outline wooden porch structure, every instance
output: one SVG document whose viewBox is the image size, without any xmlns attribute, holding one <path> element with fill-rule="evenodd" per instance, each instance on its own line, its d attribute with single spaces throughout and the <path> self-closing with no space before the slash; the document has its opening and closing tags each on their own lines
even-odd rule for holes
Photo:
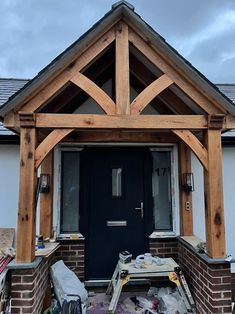
<svg viewBox="0 0 235 314">
<path fill-rule="evenodd" d="M 43 71 L 6 105 L 4 116 L 4 123 L 6 127 L 13 129 L 20 133 L 20 183 L 16 259 L 18 263 L 30 262 L 35 258 L 36 207 L 35 200 L 37 177 L 37 170 L 41 165 L 41 172 L 49 173 L 53 178 L 53 148 L 62 141 L 77 143 L 88 142 L 178 143 L 180 170 L 179 178 L 184 172 L 191 172 L 190 150 L 196 155 L 204 170 L 205 209 L 206 225 L 206 242 L 208 255 L 213 258 L 223 258 L 225 254 L 225 238 L 221 149 L 221 132 L 235 127 L 234 112 L 230 103 L 212 85 L 166 44 L 164 40 L 150 29 L 133 10 L 133 8 L 124 2 L 113 7 L 110 13 L 83 37 Z M 192 195 L 180 190 L 180 213 L 181 235 L 193 235 Z M 51 188 L 50 193 L 41 195 L 40 202 L 40 231 L 45 236 L 51 236 L 52 228 L 52 203 L 53 193 Z M 100 109 L 99 114 L 91 112 L 75 113 L 90 96 Z M 109 80 L 111 81 L 111 93 L 107 93 L 102 85 Z M 185 202 L 190 203 L 190 210 L 185 210 Z"/>
</svg>

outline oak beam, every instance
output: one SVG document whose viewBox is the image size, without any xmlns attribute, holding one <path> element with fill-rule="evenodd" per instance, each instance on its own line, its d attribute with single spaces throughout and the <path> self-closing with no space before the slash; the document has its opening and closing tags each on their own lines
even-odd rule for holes
<svg viewBox="0 0 235 314">
<path fill-rule="evenodd" d="M 55 129 L 57 130 L 53 130 L 39 145 L 36 149 L 35 154 L 35 167 L 38 168 L 44 159 L 51 150 L 64 138 L 74 130 L 75 129 Z"/>
<path fill-rule="evenodd" d="M 40 113 L 36 115 L 36 128 L 59 128 L 102 129 L 154 129 L 207 129 L 207 118 L 202 115 L 130 115 L 107 115 L 85 114 L 48 114 Z"/>
<path fill-rule="evenodd" d="M 36 205 L 35 201 L 36 181 L 36 169 L 34 165 L 35 159 L 36 135 L 35 128 L 22 126 L 20 132 L 20 173 L 19 196 L 18 221 L 17 227 L 16 252 L 16 259 L 17 263 L 28 263 L 32 262 L 35 256 L 35 243 L 36 229 L 35 225 L 36 217 Z"/>
<path fill-rule="evenodd" d="M 184 191 L 183 187 L 184 183 L 183 181 L 183 177 L 185 173 L 191 173 L 191 151 L 187 145 L 180 141 L 179 146 L 179 161 L 180 183 L 180 226 L 181 232 L 179 233 L 183 236 L 189 236 L 193 235 L 193 213 L 192 198 L 192 194 L 193 193 Z"/>
<path fill-rule="evenodd" d="M 36 95 L 32 95 L 22 106 L 21 104 L 21 110 L 28 112 L 28 111 L 33 112 L 37 110 L 47 101 L 52 97 L 68 83 L 68 81 L 86 66 L 114 41 L 115 35 L 114 29 L 110 29 L 104 36 L 98 40 L 84 52 L 68 67 L 61 72 L 58 76 L 54 78 L 50 81 L 41 89 L 40 89 Z M 15 111 L 19 111 L 19 107 L 15 107 Z"/>
<path fill-rule="evenodd" d="M 153 49 L 149 42 L 144 40 L 135 32 L 131 29 L 129 29 L 129 41 L 142 53 L 159 69 L 170 77 L 178 87 L 184 91 L 199 107 L 209 114 L 222 113 L 226 113 L 226 110 L 220 106 L 214 101 L 209 99 L 206 95 L 195 87 L 192 82 L 188 81 L 180 72 L 173 67 L 173 65 L 169 64 L 167 60 L 162 57 L 157 51 Z"/>
<path fill-rule="evenodd" d="M 172 84 L 173 82 L 168 76 L 164 74 L 149 85 L 132 101 L 131 106 L 131 114 L 140 114 L 148 104 L 164 90 Z"/>
<path fill-rule="evenodd" d="M 130 90 L 129 57 L 129 50 L 128 29 L 128 25 L 121 21 L 116 25 L 116 30 L 115 63 L 115 78 L 116 110 L 116 114 L 130 114 Z"/>
<path fill-rule="evenodd" d="M 202 165 L 205 169 L 208 169 L 208 155 L 207 150 L 203 145 L 197 138 L 193 133 L 188 130 L 172 130 L 172 132 L 176 135 L 192 150 L 199 160 Z"/>
<path fill-rule="evenodd" d="M 206 240 L 207 254 L 212 258 L 224 258 L 226 254 L 224 213 L 223 192 L 222 162 L 221 134 L 221 130 L 207 130 L 205 133 L 205 145 L 208 151 L 208 169 L 204 171 L 205 206 L 206 234 Z"/>
<path fill-rule="evenodd" d="M 70 81 L 79 87 L 83 90 L 91 97 L 97 102 L 104 111 L 106 113 L 110 115 L 115 113 L 115 104 L 111 98 L 98 86 L 92 81 L 81 73 L 79 71 Z"/>
<path fill-rule="evenodd" d="M 167 132 L 153 132 L 133 131 L 135 132 L 129 131 L 121 131 L 117 130 L 113 131 L 108 130 L 106 131 L 90 131 L 79 131 L 67 136 L 63 141 L 73 143 L 86 143 L 90 142 L 97 143 L 95 142 L 110 143 L 131 143 L 129 142 L 136 143 L 177 143 L 181 140 L 178 137 L 171 133 Z"/>
<path fill-rule="evenodd" d="M 49 176 L 49 191 L 46 193 L 41 193 L 40 196 L 40 233 L 44 238 L 48 237 L 52 237 L 52 229 L 53 207 L 53 151 L 50 151 L 43 161 L 41 165 L 41 173 L 44 174 L 48 174 Z"/>
</svg>

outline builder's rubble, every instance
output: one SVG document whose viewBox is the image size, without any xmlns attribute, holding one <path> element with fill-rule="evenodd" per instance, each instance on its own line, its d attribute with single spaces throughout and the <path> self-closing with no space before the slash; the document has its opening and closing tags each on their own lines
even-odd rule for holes
<svg viewBox="0 0 235 314">
<path fill-rule="evenodd" d="M 0 313 L 3 314 L 8 313 L 8 312 L 10 308 L 10 299 L 9 292 L 10 288 L 9 283 L 9 279 L 7 267 L 8 265 L 13 259 L 15 255 L 15 249 L 13 248 L 14 236 L 15 230 L 12 228 L 0 228 Z"/>
</svg>

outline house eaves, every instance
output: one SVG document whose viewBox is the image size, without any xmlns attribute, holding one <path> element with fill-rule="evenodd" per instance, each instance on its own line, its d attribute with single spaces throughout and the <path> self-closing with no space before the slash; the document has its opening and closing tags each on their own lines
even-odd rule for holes
<svg viewBox="0 0 235 314">
<path fill-rule="evenodd" d="M 212 83 L 202 74 L 195 68 L 171 46 L 166 42 L 164 38 L 154 31 L 138 14 L 134 12 L 134 7 L 125 1 L 120 1 L 113 5 L 111 10 L 76 41 L 56 58 L 38 74 L 35 78 L 30 81 L 18 92 L 11 97 L 0 110 L 0 116 L 3 117 L 18 105 L 23 102 L 38 89 L 41 87 L 44 81 L 57 74 L 68 65 L 71 64 L 78 54 L 86 50 L 90 43 L 94 41 L 103 33 L 109 29 L 121 18 L 125 19 L 128 24 L 133 27 L 147 38 L 152 47 L 165 55 L 169 61 L 182 71 L 188 79 L 194 83 L 198 90 L 207 95 L 213 99 L 227 110 L 230 114 L 235 115 L 235 107 L 232 101 L 227 97 Z"/>
</svg>

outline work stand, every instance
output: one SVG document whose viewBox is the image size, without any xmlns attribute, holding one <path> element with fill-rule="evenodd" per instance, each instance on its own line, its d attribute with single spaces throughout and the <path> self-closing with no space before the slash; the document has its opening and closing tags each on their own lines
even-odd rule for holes
<svg viewBox="0 0 235 314">
<path fill-rule="evenodd" d="M 172 258 L 166 258 L 162 259 L 163 265 L 160 266 L 153 262 L 151 265 L 140 268 L 135 268 L 135 260 L 133 260 L 129 263 L 125 264 L 119 261 L 116 267 L 107 289 L 106 294 L 111 296 L 111 301 L 107 313 L 111 314 L 115 313 L 119 298 L 122 291 L 122 287 L 129 281 L 133 279 L 144 279 L 162 277 L 168 277 L 170 281 L 174 282 L 185 304 L 188 313 L 196 313 L 194 300 L 193 299 L 185 279 L 179 266 Z"/>
</svg>

